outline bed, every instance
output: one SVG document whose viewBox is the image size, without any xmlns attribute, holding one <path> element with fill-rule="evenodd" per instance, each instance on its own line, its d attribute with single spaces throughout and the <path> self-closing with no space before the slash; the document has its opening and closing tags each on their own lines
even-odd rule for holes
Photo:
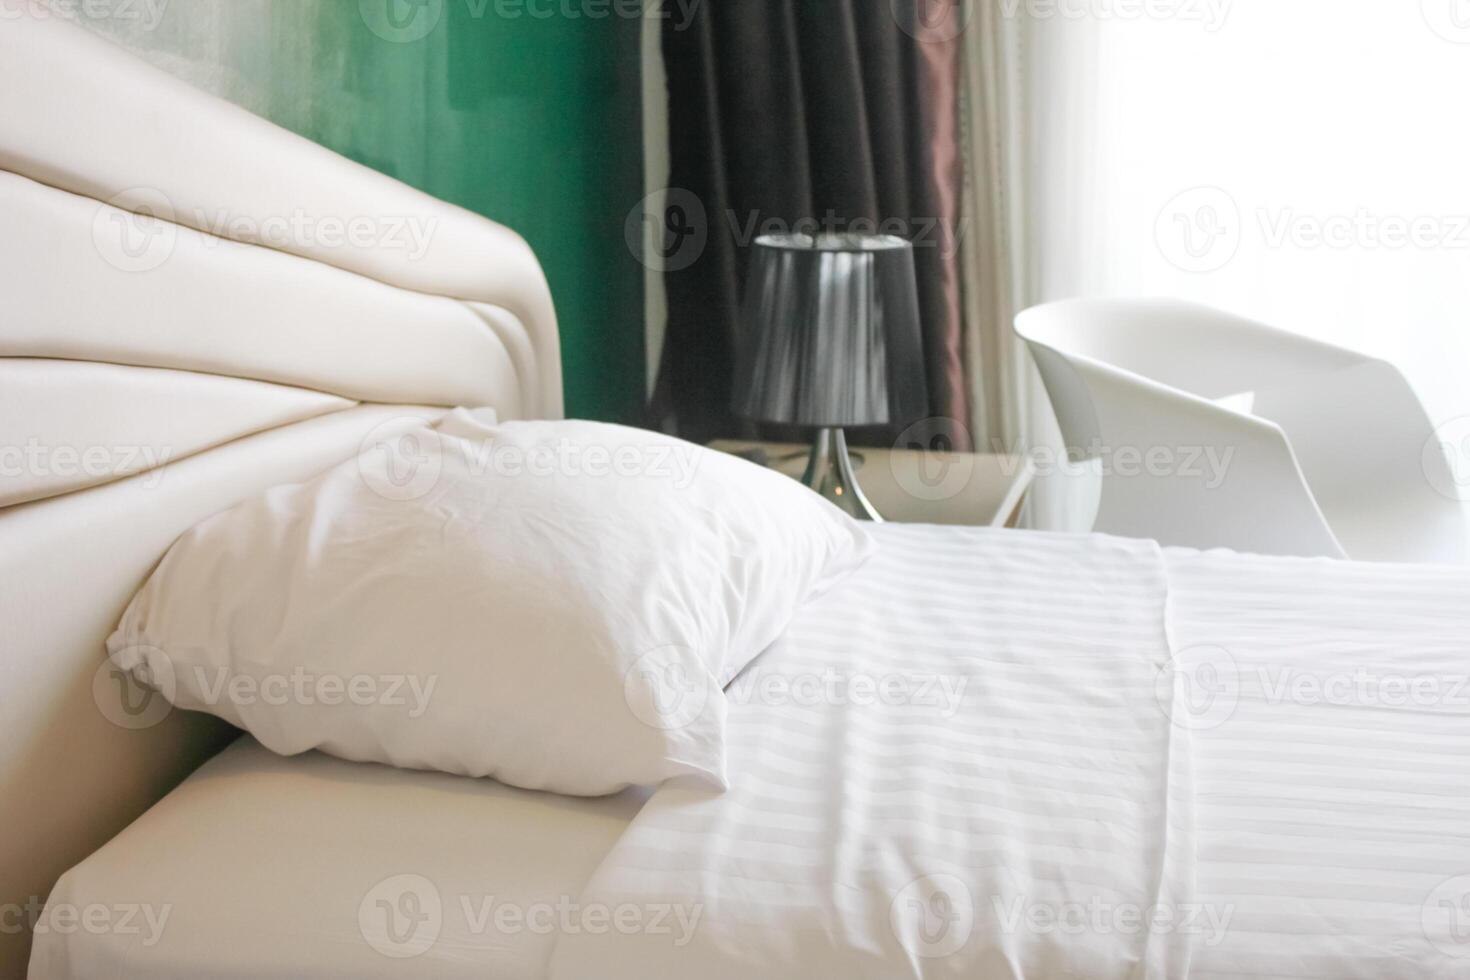
<svg viewBox="0 0 1470 980">
<path fill-rule="evenodd" d="M 1463 687 L 1468 575 L 1458 569 L 1373 566 L 1158 549 L 1147 541 L 887 525 L 876 557 L 837 591 L 808 607 L 781 641 L 732 684 L 730 792 L 671 786 L 594 801 L 523 792 L 490 782 L 307 757 L 283 760 L 243 737 L 125 832 L 61 878 L 53 904 L 155 910 L 133 933 L 38 935 L 32 975 L 44 977 L 629 977 L 919 977 L 1290 976 L 1392 978 L 1465 975 L 1452 920 L 1436 918 L 1462 897 L 1470 861 L 1470 726 Z M 585 918 L 599 910 L 630 909 L 627 932 Z M 1168 917 L 1149 930 L 1137 919 L 1153 908 Z"/>
<path fill-rule="evenodd" d="M 562 387 L 555 319 L 540 266 L 514 232 L 416 193 L 175 82 L 63 22 L 0 19 L 0 282 L 0 445 L 36 445 L 47 460 L 6 481 L 0 503 L 0 614 L 6 626 L 0 757 L 0 975 L 37 977 L 597 977 L 1470 977 L 1470 608 L 1466 570 L 1166 551 L 1147 541 L 982 529 L 882 526 L 873 559 L 817 602 L 729 687 L 729 792 L 673 784 L 589 801 L 309 755 L 283 759 L 200 714 L 153 709 L 102 657 L 103 640 L 171 540 L 198 521 L 265 487 L 304 478 L 348 458 L 374 433 L 460 405 L 490 405 L 504 418 L 558 418 Z M 254 230 L 303 210 L 313 220 L 415 215 L 436 228 L 423 257 L 375 244 L 264 241 Z M 61 466 L 54 448 L 98 449 L 95 467 Z"/>
<path fill-rule="evenodd" d="M 704 924 L 683 946 L 657 935 L 565 937 L 558 945 L 552 976 L 849 977 L 1461 977 L 1470 975 L 1463 916 L 1470 854 L 1470 708 L 1465 680 L 1466 571 L 1168 550 L 1123 539 L 884 527 L 882 552 L 846 590 L 809 609 L 766 663 L 775 672 L 853 671 L 856 676 L 935 675 L 968 681 L 960 705 L 916 699 L 894 708 L 749 702 L 732 712 L 731 791 L 717 798 L 663 788 L 646 805 L 589 883 L 582 901 L 612 905 L 674 899 L 704 908 Z"/>
</svg>

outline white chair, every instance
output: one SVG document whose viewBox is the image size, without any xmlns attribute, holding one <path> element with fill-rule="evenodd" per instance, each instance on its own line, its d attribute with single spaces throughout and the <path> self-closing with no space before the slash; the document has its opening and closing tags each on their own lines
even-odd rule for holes
<svg viewBox="0 0 1470 980">
<path fill-rule="evenodd" d="M 1095 530 L 1201 548 L 1224 547 L 1246 552 L 1393 561 L 1458 562 L 1467 560 L 1466 524 L 1452 472 L 1426 413 L 1399 371 L 1387 363 L 1195 304 L 1172 300 L 1074 300 L 1043 305 L 1020 314 L 1014 327 L 1036 359 L 1072 459 L 1092 460 L 1099 476 Z"/>
</svg>

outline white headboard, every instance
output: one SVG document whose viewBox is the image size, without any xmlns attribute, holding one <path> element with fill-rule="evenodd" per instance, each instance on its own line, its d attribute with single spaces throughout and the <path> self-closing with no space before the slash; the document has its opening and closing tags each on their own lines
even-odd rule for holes
<svg viewBox="0 0 1470 980">
<path fill-rule="evenodd" d="M 45 897 L 55 879 L 165 793 L 230 735 L 215 722 L 174 712 L 156 723 L 124 711 L 102 644 L 129 598 L 173 539 L 195 522 L 268 485 L 303 479 L 353 454 L 374 427 L 404 415 L 433 416 L 449 405 L 491 405 L 505 418 L 561 416 L 562 394 L 557 330 L 546 278 L 525 242 L 508 229 L 413 190 L 185 85 L 59 18 L 37 19 L 22 13 L 0 20 L 0 637 L 0 907 Z M 21 974 L 30 937 L 0 929 L 0 977 Z"/>
</svg>

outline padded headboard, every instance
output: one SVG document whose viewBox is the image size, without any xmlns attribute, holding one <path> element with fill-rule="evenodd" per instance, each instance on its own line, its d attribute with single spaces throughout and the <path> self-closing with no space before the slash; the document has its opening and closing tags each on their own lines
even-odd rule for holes
<svg viewBox="0 0 1470 980">
<path fill-rule="evenodd" d="M 432 417 L 455 405 L 490 405 L 504 418 L 561 416 L 562 391 L 556 322 L 544 274 L 524 240 L 504 227 L 415 191 L 173 79 L 74 25 L 21 13 L 0 24 L 0 659 L 0 909 L 45 898 L 55 880 L 163 795 L 232 733 L 202 716 L 145 711 L 106 663 L 102 644 L 132 594 L 175 537 L 194 523 L 267 486 L 304 479 L 354 454 L 367 434 L 402 417 Z M 23 975 L 29 941 L 13 913 L 0 919 L 0 977 Z"/>
</svg>

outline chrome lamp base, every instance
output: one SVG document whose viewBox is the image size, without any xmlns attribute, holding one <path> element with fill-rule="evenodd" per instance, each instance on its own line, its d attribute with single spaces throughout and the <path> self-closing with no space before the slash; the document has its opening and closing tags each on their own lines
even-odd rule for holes
<svg viewBox="0 0 1470 980">
<path fill-rule="evenodd" d="M 852 516 L 859 519 L 882 523 L 883 519 L 863 493 L 857 480 L 843 430 L 839 428 L 823 428 L 817 432 L 802 482 Z"/>
</svg>

